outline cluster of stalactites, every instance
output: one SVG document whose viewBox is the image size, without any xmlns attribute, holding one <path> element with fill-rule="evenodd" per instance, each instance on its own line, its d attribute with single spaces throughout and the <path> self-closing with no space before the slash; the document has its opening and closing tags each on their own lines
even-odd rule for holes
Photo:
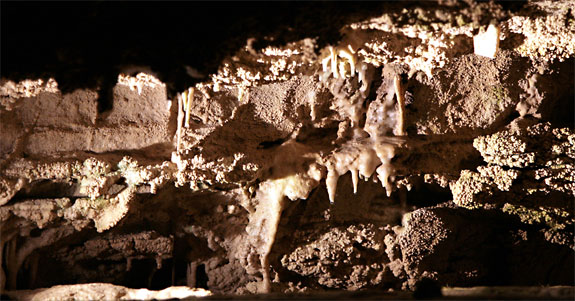
<svg viewBox="0 0 575 301">
<path fill-rule="evenodd" d="M 337 47 L 329 46 L 329 55 L 322 59 L 322 69 L 323 73 L 320 78 L 322 81 L 326 81 L 331 76 L 337 79 L 341 78 L 342 79 L 353 77 L 357 74 L 358 76 L 358 81 L 361 85 L 359 89 L 362 94 L 368 91 L 369 83 L 366 75 L 368 66 L 356 58 L 356 53 L 350 45 L 346 47 Z"/>
<path fill-rule="evenodd" d="M 370 103 L 370 108 L 367 113 L 367 119 L 363 129 L 358 128 L 364 100 L 366 96 L 370 80 L 367 75 L 368 65 L 357 58 L 356 51 L 349 45 L 346 47 L 328 47 L 329 54 L 321 60 L 322 72 L 319 79 L 325 83 L 331 77 L 343 80 L 354 77 L 357 73 L 358 78 L 360 99 L 352 98 L 341 99 L 340 95 L 337 90 L 331 92 L 336 96 L 335 108 L 342 112 L 351 119 L 351 123 L 357 133 L 369 134 L 369 138 L 360 138 L 364 135 L 356 135 L 330 156 L 326 161 L 327 173 L 326 184 L 329 196 L 330 202 L 334 203 L 338 178 L 349 171 L 351 174 L 355 193 L 356 193 L 359 179 L 363 177 L 366 181 L 376 172 L 379 180 L 385 189 L 388 196 L 391 194 L 392 186 L 390 181 L 393 177 L 393 169 L 390 161 L 395 156 L 395 144 L 393 136 L 405 136 L 404 118 L 405 92 L 399 75 L 389 78 L 387 85 L 389 89 L 384 98 Z"/>
<path fill-rule="evenodd" d="M 390 178 L 392 178 L 393 168 L 390 162 L 395 154 L 395 144 L 393 143 L 380 141 L 376 142 L 369 140 L 359 141 L 355 140 L 345 144 L 340 151 L 333 153 L 327 164 L 327 171 L 326 184 L 329 197 L 331 203 L 335 202 L 335 197 L 338 179 L 349 171 L 351 173 L 354 193 L 357 193 L 357 188 L 360 177 L 367 181 L 375 173 L 377 173 L 377 177 L 385 189 L 388 196 L 390 196 L 392 189 Z"/>
</svg>

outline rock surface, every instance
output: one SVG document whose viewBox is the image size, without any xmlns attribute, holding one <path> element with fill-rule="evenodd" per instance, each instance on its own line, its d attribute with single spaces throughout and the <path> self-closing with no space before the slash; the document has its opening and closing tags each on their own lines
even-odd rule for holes
<svg viewBox="0 0 575 301">
<path fill-rule="evenodd" d="M 106 104 L 104 87 L 60 91 L 60 81 L 3 78 L 0 87 L 0 288 L 27 300 L 42 299 L 53 291 L 20 291 L 66 284 L 104 282 L 133 288 L 162 289 L 180 286 L 208 289 L 217 294 L 304 293 L 338 290 L 415 290 L 428 279 L 442 286 L 505 286 L 574 285 L 575 124 L 573 119 L 574 75 L 575 5 L 570 2 L 539 1 L 508 7 L 500 3 L 439 1 L 403 7 L 390 4 L 387 10 L 362 14 L 346 20 L 339 38 L 329 43 L 307 34 L 286 43 L 253 38 L 219 63 L 219 68 L 187 89 L 177 90 L 161 73 L 124 71 L 109 78 L 112 101 Z M 74 296 L 90 289 L 96 298 L 171 298 L 168 292 L 135 291 L 115 285 L 54 287 L 52 297 Z M 499 48 L 493 60 L 473 53 L 473 37 L 494 21 L 502 33 Z"/>
</svg>

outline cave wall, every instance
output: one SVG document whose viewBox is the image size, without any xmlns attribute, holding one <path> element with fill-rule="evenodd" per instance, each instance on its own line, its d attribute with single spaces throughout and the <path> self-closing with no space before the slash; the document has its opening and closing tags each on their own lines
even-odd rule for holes
<svg viewBox="0 0 575 301">
<path fill-rule="evenodd" d="M 252 17 L 222 19 L 231 24 L 253 24 L 238 37 L 205 38 L 195 29 L 187 34 L 219 50 L 210 54 L 194 49 L 193 60 L 185 61 L 187 45 L 178 45 L 162 60 L 152 59 L 137 41 L 131 49 L 110 47 L 100 67 L 89 57 L 65 52 L 86 49 L 82 43 L 59 48 L 61 67 L 55 61 L 34 59 L 15 68 L 14 45 L 4 50 L 0 106 L 0 247 L 2 292 L 68 284 L 102 282 L 133 288 L 163 289 L 173 286 L 188 286 L 225 294 L 381 289 L 412 290 L 428 278 L 443 286 L 499 286 L 574 285 L 573 198 L 575 194 L 574 69 L 575 8 L 572 2 L 485 3 L 440 1 L 431 3 L 384 3 L 342 12 L 332 5 L 306 4 L 279 15 L 297 12 L 293 19 L 249 21 Z M 473 38 L 493 21 L 500 27 L 500 45 L 494 59 L 474 54 Z M 115 8 L 102 5 L 83 9 L 96 18 Z M 232 52 L 219 46 L 228 39 L 239 44 Z M 306 17 L 313 11 L 326 14 L 314 21 Z M 72 65 L 91 72 L 74 75 Z M 135 57 L 148 67 L 130 65 Z M 253 31 L 267 21 L 270 28 Z"/>
</svg>

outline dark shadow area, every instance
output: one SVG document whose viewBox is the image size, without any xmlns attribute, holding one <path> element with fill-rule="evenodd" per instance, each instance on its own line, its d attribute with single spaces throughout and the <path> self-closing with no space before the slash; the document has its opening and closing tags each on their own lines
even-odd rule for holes
<svg viewBox="0 0 575 301">
<path fill-rule="evenodd" d="M 553 126 L 558 127 L 567 127 L 571 129 L 575 129 L 575 94 L 567 94 L 559 99 L 556 106 L 560 109 L 553 110 L 548 117 Z"/>
<path fill-rule="evenodd" d="M 201 264 L 197 266 L 196 271 L 196 282 L 195 287 L 197 288 L 201 288 L 208 289 L 208 283 L 209 279 L 207 273 L 206 274 L 206 269 L 204 264 Z"/>
<path fill-rule="evenodd" d="M 442 187 L 435 183 L 425 183 L 423 177 L 417 177 L 412 180 L 413 186 L 411 190 L 406 192 L 406 197 L 407 205 L 411 206 L 415 206 L 417 208 L 434 206 L 446 202 L 451 201 L 453 198 L 451 191 L 448 187 Z"/>
<path fill-rule="evenodd" d="M 141 288 L 158 289 L 159 280 L 156 276 L 158 271 L 156 261 L 151 258 L 146 258 L 144 259 L 132 260 L 131 268 L 128 272 L 127 270 L 123 285 L 127 287 L 134 288 Z"/>
<path fill-rule="evenodd" d="M 155 270 L 151 279 L 151 283 L 147 288 L 154 290 L 161 290 L 169 287 L 173 285 L 172 280 L 173 282 L 173 265 L 174 259 L 166 259 L 162 264 L 161 268 Z"/>
<path fill-rule="evenodd" d="M 12 199 L 10 200 L 8 204 L 14 204 L 18 202 L 32 199 L 49 198 L 56 198 L 64 196 L 70 197 L 73 199 L 78 196 L 77 190 L 79 189 L 75 183 L 67 182 L 55 182 L 48 180 L 38 180 L 31 183 L 16 193 Z"/>
<path fill-rule="evenodd" d="M 169 2 L 94 1 L 80 2 L 30 2 L 2 1 L 2 64 L 1 69 L 2 77 L 17 81 L 29 78 L 55 78 L 64 94 L 79 88 L 100 88 L 100 111 L 111 107 L 112 89 L 119 72 L 126 71 L 129 66 L 146 66 L 156 73 L 162 81 L 168 83 L 168 92 L 179 91 L 202 79 L 192 78 L 188 73 L 186 67 L 192 68 L 204 76 L 215 72 L 222 59 L 232 54 L 245 45 L 247 38 L 256 38 L 255 48 L 275 44 L 283 44 L 309 37 L 318 37 L 320 46 L 337 41 L 340 37 L 339 28 L 350 22 L 382 13 L 390 3 L 374 2 L 194 2 L 177 1 Z"/>
<path fill-rule="evenodd" d="M 562 62 L 556 61 L 550 65 L 551 73 L 549 76 L 540 76 L 535 84 L 538 91 L 545 97 L 540 109 L 541 119 L 545 121 L 549 121 L 554 127 L 568 127 L 571 129 L 575 128 L 575 84 L 574 80 L 575 76 L 575 58 L 570 58 Z"/>
</svg>

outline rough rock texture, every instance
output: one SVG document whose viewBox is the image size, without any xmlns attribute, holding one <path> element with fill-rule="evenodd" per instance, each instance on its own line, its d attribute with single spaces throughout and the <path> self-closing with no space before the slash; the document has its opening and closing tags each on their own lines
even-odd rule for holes
<svg viewBox="0 0 575 301">
<path fill-rule="evenodd" d="M 557 233 L 550 230 L 533 228 L 494 210 L 468 210 L 450 206 L 420 209 L 410 213 L 405 231 L 399 238 L 406 271 L 409 276 L 409 281 L 414 283 L 424 277 L 435 279 L 441 283 L 453 286 L 501 285 L 531 285 L 569 283 L 574 281 L 571 267 L 575 264 L 573 256 L 572 235 L 564 232 Z M 564 241 L 554 241 L 550 235 L 563 236 Z M 533 261 L 525 260 L 530 257 L 538 259 Z"/>
<path fill-rule="evenodd" d="M 162 289 L 173 286 L 204 288 L 223 294 L 323 292 L 333 290 L 421 290 L 422 282 L 431 281 L 443 286 L 500 286 L 574 285 L 575 126 L 573 118 L 574 76 L 575 5 L 571 2 L 498 3 L 441 1 L 387 6 L 379 11 L 359 13 L 334 30 L 342 34 L 329 42 L 305 33 L 287 42 L 278 35 L 247 39 L 242 47 L 218 62 L 218 68 L 205 78 L 188 65 L 188 74 L 197 79 L 190 88 L 176 90 L 168 75 L 132 69 L 93 79 L 100 88 L 64 89 L 67 81 L 2 77 L 0 88 L 0 289 L 25 299 L 83 295 L 86 289 L 96 298 L 133 298 L 175 297 L 117 287 L 105 294 L 102 287 L 66 286 L 50 291 L 18 291 L 67 284 L 102 282 L 133 288 Z M 473 38 L 492 22 L 501 30 L 499 48 L 494 59 L 474 54 Z"/>
<path fill-rule="evenodd" d="M 451 187 L 455 203 L 461 207 L 472 208 L 482 207 L 487 208 L 497 208 L 519 217 L 526 223 L 543 223 L 555 230 L 573 226 L 574 221 L 573 210 L 573 200 L 575 188 L 575 171 L 573 164 L 575 145 L 575 134 L 567 128 L 558 128 L 552 129 L 550 125 L 540 123 L 521 130 L 521 128 L 498 132 L 492 135 L 478 137 L 474 141 L 474 145 L 481 153 L 488 165 L 477 167 L 478 172 L 463 170 L 460 177 Z M 518 124 L 511 124 L 512 128 Z"/>
</svg>

